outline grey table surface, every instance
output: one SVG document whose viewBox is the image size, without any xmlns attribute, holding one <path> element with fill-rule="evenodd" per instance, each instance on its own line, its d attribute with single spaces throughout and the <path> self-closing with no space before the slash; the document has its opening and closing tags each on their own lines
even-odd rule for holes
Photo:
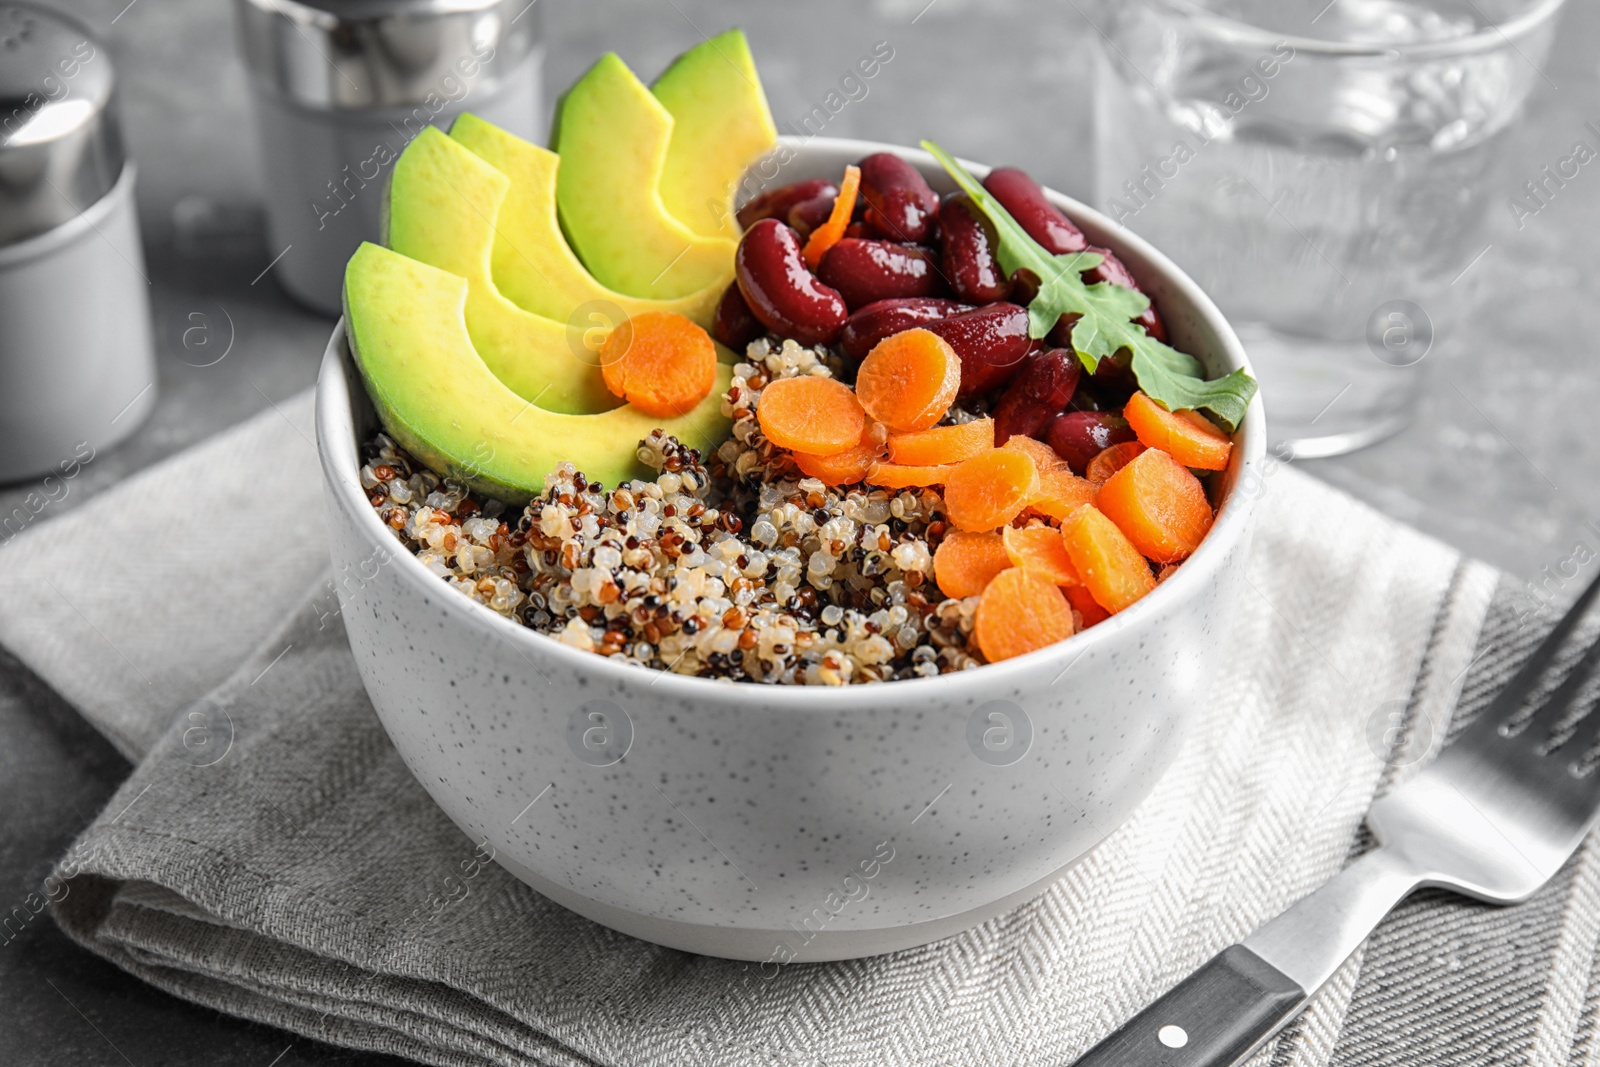
<svg viewBox="0 0 1600 1067">
<path fill-rule="evenodd" d="M 1535 216 L 1518 223 L 1506 204 L 1524 182 L 1567 154 L 1600 112 L 1600 7 L 1575 0 L 1526 116 L 1506 134 L 1491 229 L 1492 249 L 1465 276 L 1467 310 L 1438 324 L 1430 386 L 1415 424 L 1397 437 L 1353 456 L 1304 464 L 1306 470 L 1527 582 L 1540 583 L 1581 545 L 1600 551 L 1592 493 L 1600 483 L 1600 382 L 1592 340 L 1600 331 L 1600 179 L 1585 170 Z M 159 401 L 153 417 L 122 448 L 102 454 L 37 521 L 79 505 L 131 473 L 310 386 L 331 323 L 290 303 L 262 273 L 272 257 L 262 230 L 260 165 L 227 5 L 213 0 L 65 0 L 59 3 L 107 41 L 121 70 L 123 123 L 140 171 L 139 197 L 160 360 Z M 672 55 L 736 20 L 747 29 L 779 122 L 811 112 L 858 57 L 887 40 L 896 56 L 862 98 L 836 114 L 826 133 L 907 143 L 931 134 L 960 156 L 1022 165 L 1050 185 L 1090 198 L 1093 25 L 1075 0 L 822 0 L 804 5 L 766 1 L 732 8 L 705 0 L 544 1 L 539 10 L 549 44 L 544 86 L 550 98 L 603 50 L 615 50 L 640 71 L 659 70 Z M 218 1015 L 158 993 L 72 945 L 42 916 L 0 946 L 0 1061 L 7 1064 L 254 1065 L 265 1067 L 382 1061 Z M 50 688 L 0 650 L 0 908 L 24 900 L 130 769 Z M 216 320 L 220 308 L 233 323 L 233 351 L 216 365 L 197 368 L 180 343 L 196 312 Z M 30 485 L 0 486 L 0 514 L 22 502 Z"/>
</svg>

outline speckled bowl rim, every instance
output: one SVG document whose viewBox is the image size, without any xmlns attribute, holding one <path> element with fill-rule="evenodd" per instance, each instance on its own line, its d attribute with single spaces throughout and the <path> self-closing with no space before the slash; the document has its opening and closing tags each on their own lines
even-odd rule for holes
<svg viewBox="0 0 1600 1067">
<path fill-rule="evenodd" d="M 1048 659 L 1069 668 L 1077 659 L 1154 619 L 1169 604 L 1188 600 L 1216 576 L 1228 554 L 1244 542 L 1254 516 L 1254 497 L 1238 491 L 1244 472 L 1259 465 L 1266 449 L 1263 404 L 1258 394 L 1237 431 L 1228 490 L 1211 531 L 1193 555 L 1173 575 L 1132 606 L 1066 640 L 1003 662 L 934 677 L 890 681 L 897 700 L 951 696 L 968 686 L 1026 688 L 1033 669 Z M 759 686 L 760 699 L 785 711 L 833 712 L 838 704 L 873 698 L 874 685 L 833 687 L 740 682 L 683 675 L 623 663 L 576 649 L 506 618 L 447 587 L 409 551 L 394 553 L 399 574 L 421 594 L 434 594 L 449 614 L 506 642 L 538 670 L 537 657 L 552 657 L 559 664 L 625 685 L 641 681 L 685 699 L 699 697 L 720 702 L 747 686 Z M 319 457 L 328 485 L 374 547 L 393 547 L 394 536 L 378 517 L 359 484 L 360 459 L 354 417 L 356 375 L 341 316 L 330 339 L 318 380 L 315 418 Z M 1083 203 L 1047 187 L 1048 197 L 1113 252 L 1131 251 L 1162 276 L 1165 300 L 1186 300 L 1220 343 L 1221 366 L 1207 367 L 1214 374 L 1252 368 L 1242 344 L 1214 302 L 1190 277 L 1150 244 Z M 779 145 L 799 152 L 828 150 L 861 156 L 888 150 L 917 165 L 939 167 L 927 152 L 868 140 L 782 137 Z M 959 162 L 981 179 L 992 168 L 963 159 Z"/>
</svg>

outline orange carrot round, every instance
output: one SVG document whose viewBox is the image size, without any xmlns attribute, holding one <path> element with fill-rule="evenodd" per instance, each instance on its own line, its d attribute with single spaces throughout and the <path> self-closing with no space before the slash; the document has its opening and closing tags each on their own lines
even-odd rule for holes
<svg viewBox="0 0 1600 1067">
<path fill-rule="evenodd" d="M 1069 466 L 1063 463 L 1061 467 L 1041 471 L 1038 491 L 1028 504 L 1033 511 L 1058 520 L 1062 519 L 1082 505 L 1095 502 L 1095 486 L 1086 479 L 1073 474 Z"/>
<path fill-rule="evenodd" d="M 935 425 L 945 414 L 954 400 L 960 384 L 961 360 L 945 340 L 926 329 L 914 328 L 890 336 L 879 342 L 862 361 L 857 371 L 856 392 L 862 406 L 871 416 L 894 432 L 902 433 L 925 430 Z"/>
<path fill-rule="evenodd" d="M 1160 449 L 1149 448 L 1115 473 L 1100 487 L 1095 502 L 1098 509 L 1118 527 L 1144 556 L 1159 563 L 1172 563 L 1186 558 L 1198 547 L 1212 525 L 1213 514 L 1202 485 L 1190 470 Z"/>
<path fill-rule="evenodd" d="M 943 484 L 955 465 L 911 466 L 880 462 L 870 469 L 866 478 L 868 484 L 891 489 L 931 486 Z"/>
<path fill-rule="evenodd" d="M 1034 460 L 1036 466 L 1041 473 L 1053 469 L 1070 469 L 1070 465 L 1063 459 L 1046 443 L 1030 437 L 1013 435 L 1001 447 L 1024 453 Z"/>
<path fill-rule="evenodd" d="M 949 464 L 963 461 L 994 447 L 994 426 L 992 418 L 984 418 L 961 424 L 933 427 L 929 429 L 905 433 L 891 434 L 887 442 L 889 459 L 894 463 L 917 466 Z"/>
<path fill-rule="evenodd" d="M 1096 603 L 1112 614 L 1119 612 L 1151 591 L 1156 586 L 1147 561 L 1116 525 L 1093 505 L 1084 505 L 1062 522 L 1061 534 L 1075 569 Z"/>
<path fill-rule="evenodd" d="M 1006 554 L 1013 565 L 1029 570 L 1058 586 L 1079 585 L 1081 581 L 1067 551 L 1059 529 L 1048 526 L 1036 526 L 1022 529 L 1007 527 L 1002 530 L 1002 538 Z"/>
<path fill-rule="evenodd" d="M 1021 452 L 997 448 L 956 465 L 944 481 L 945 510 L 951 522 L 959 529 L 977 532 L 998 529 L 1016 517 L 1037 493 L 1039 476 L 1032 460 Z"/>
<path fill-rule="evenodd" d="M 995 576 L 1013 566 L 1000 533 L 972 533 L 956 530 L 948 532 L 934 553 L 934 572 L 936 583 L 945 596 L 958 599 L 980 594 Z"/>
<path fill-rule="evenodd" d="M 678 417 L 688 412 L 709 394 L 715 384 L 717 354 L 711 338 L 703 328 L 679 313 L 649 311 L 627 318 L 609 333 L 599 352 L 603 382 L 611 392 L 647 414 L 662 417 Z"/>
<path fill-rule="evenodd" d="M 1059 588 L 1031 571 L 1014 567 L 999 573 L 983 590 L 974 620 L 974 634 L 979 648 L 989 662 L 994 663 L 1036 650 L 1072 636 L 1074 632 L 1074 620 L 1068 602 Z"/>
<path fill-rule="evenodd" d="M 1125 406 L 1123 414 L 1139 440 L 1148 447 L 1162 450 L 1183 466 L 1203 470 L 1220 470 L 1226 468 L 1233 444 L 1225 433 L 1196 411 L 1170 412 L 1141 392 L 1135 392 Z"/>
<path fill-rule="evenodd" d="M 817 456 L 793 451 L 790 456 L 804 475 L 818 479 L 828 486 L 850 485 L 860 483 L 884 455 L 884 438 L 881 426 L 868 420 L 856 447 L 827 456 Z"/>
<path fill-rule="evenodd" d="M 1063 591 L 1069 603 L 1081 619 L 1080 629 L 1085 629 L 1110 617 L 1109 613 L 1096 602 L 1085 585 L 1063 587 Z"/>
<path fill-rule="evenodd" d="M 859 443 L 867 421 L 861 405 L 849 387 L 832 378 L 809 375 L 775 380 L 761 391 L 757 405 L 757 419 L 762 432 L 772 443 L 795 452 L 824 456 L 846 451 Z"/>
<path fill-rule="evenodd" d="M 1090 460 L 1085 473 L 1087 480 L 1097 488 L 1147 447 L 1140 441 L 1129 441 L 1112 445 L 1103 450 Z"/>
<path fill-rule="evenodd" d="M 843 178 L 828 219 L 813 231 L 803 249 L 803 256 L 808 266 L 813 270 L 817 269 L 827 251 L 843 237 L 853 214 L 859 189 L 861 173 L 859 167 L 853 164 L 846 166 Z"/>
</svg>

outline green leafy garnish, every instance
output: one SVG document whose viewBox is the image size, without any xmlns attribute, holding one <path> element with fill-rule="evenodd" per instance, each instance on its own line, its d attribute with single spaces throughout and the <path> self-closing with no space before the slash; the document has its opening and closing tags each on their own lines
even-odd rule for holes
<svg viewBox="0 0 1600 1067">
<path fill-rule="evenodd" d="M 1071 332 L 1073 346 L 1086 369 L 1092 374 L 1100 361 L 1125 348 L 1132 353 L 1131 369 L 1143 393 L 1171 410 L 1207 410 L 1230 431 L 1238 426 L 1258 388 L 1255 381 L 1241 369 L 1209 382 L 1197 360 L 1149 336 L 1134 320 L 1149 307 L 1149 299 L 1137 290 L 1107 282 L 1085 283 L 1079 273 L 1099 265 L 1104 257 L 1091 251 L 1056 256 L 1038 244 L 970 173 L 934 143 L 924 140 L 921 147 L 931 153 L 994 225 L 998 238 L 997 259 L 1007 275 L 1024 268 L 1039 279 L 1039 290 L 1028 306 L 1030 337 L 1044 338 L 1063 315 L 1077 316 Z"/>
</svg>

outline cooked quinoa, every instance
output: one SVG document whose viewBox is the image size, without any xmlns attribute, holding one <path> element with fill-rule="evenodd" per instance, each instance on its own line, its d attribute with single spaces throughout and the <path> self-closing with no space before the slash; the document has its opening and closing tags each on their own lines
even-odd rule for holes
<svg viewBox="0 0 1600 1067">
<path fill-rule="evenodd" d="M 421 563 L 467 597 L 570 646 L 659 670 L 704 677 L 773 683 L 840 684 L 931 676 L 981 665 L 971 634 L 978 598 L 944 599 L 933 582 L 933 553 L 946 529 L 937 489 L 830 488 L 800 474 L 786 455 L 763 438 L 754 415 L 763 386 L 780 377 L 835 374 L 838 358 L 785 340 L 780 347 L 763 339 L 751 343 L 724 399 L 724 412 L 734 418 L 731 437 L 706 458 L 658 430 L 639 444 L 639 458 L 658 475 L 611 488 L 590 482 L 569 462 L 547 475 L 544 492 L 520 512 L 435 475 L 381 434 L 365 445 L 361 482 L 379 516 Z M 972 416 L 953 410 L 947 422 Z"/>
</svg>

